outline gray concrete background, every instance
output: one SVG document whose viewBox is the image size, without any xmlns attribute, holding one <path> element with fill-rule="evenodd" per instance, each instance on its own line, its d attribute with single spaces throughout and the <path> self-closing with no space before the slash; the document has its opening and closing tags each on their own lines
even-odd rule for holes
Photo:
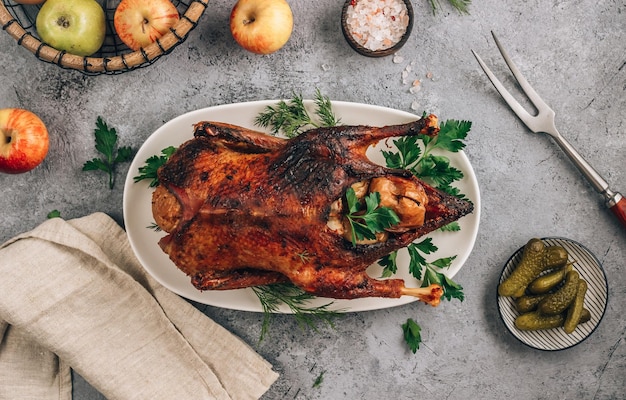
<svg viewBox="0 0 626 400">
<path fill-rule="evenodd" d="M 343 39 L 339 23 L 341 1 L 291 1 L 296 26 L 288 44 L 274 55 L 260 56 L 243 51 L 229 35 L 228 16 L 234 1 L 214 1 L 186 42 L 152 66 L 117 76 L 87 76 L 40 62 L 5 33 L 0 34 L 0 107 L 26 107 L 41 116 L 51 130 L 51 151 L 41 167 L 21 175 L 0 175 L 2 214 L 0 242 L 39 224 L 53 208 L 69 219 L 102 210 L 122 223 L 122 193 L 127 164 L 118 171 L 116 189 L 106 189 L 103 175 L 81 172 L 82 163 L 94 157 L 93 128 L 98 115 L 117 129 L 121 144 L 137 147 L 164 122 L 191 110 L 227 103 L 289 97 L 294 90 L 312 98 L 316 87 L 334 100 L 368 103 L 411 112 L 412 103 L 443 118 L 469 119 L 474 123 L 466 150 L 478 179 L 482 196 L 481 225 L 473 253 L 455 279 L 464 286 L 465 302 L 446 302 L 436 309 L 415 303 L 390 309 L 349 314 L 338 321 L 334 329 L 323 326 L 317 331 L 301 330 L 291 316 L 276 316 L 268 339 L 258 344 L 262 318 L 257 314 L 196 305 L 205 313 L 242 338 L 272 363 L 281 376 L 263 399 L 407 399 L 424 398 L 469 399 L 626 399 L 625 286 L 626 234 L 558 148 L 547 137 L 530 134 L 505 106 L 480 70 L 469 49 L 477 50 L 501 78 L 511 83 L 489 33 L 494 30 L 532 84 L 556 111 L 558 128 L 615 188 L 626 195 L 626 126 L 626 3 L 622 0 L 589 0 L 473 1 L 470 15 L 459 15 L 443 0 L 440 12 L 433 15 L 426 0 L 414 1 L 416 20 L 412 36 L 401 51 L 404 61 L 395 64 L 391 57 L 373 60 L 356 54 Z M 561 352 L 540 352 L 522 345 L 508 332 L 498 316 L 495 291 L 500 270 L 510 254 L 534 236 L 564 236 L 585 244 L 602 262 L 609 280 L 609 301 L 605 317 L 596 332 L 582 344 Z M 404 346 L 400 325 L 410 317 L 422 324 L 423 345 L 414 356 Z M 93 400 L 103 397 L 76 375 L 74 399 Z M 411 76 L 422 80 L 422 91 L 412 95 L 400 74 L 412 62 Z M 314 380 L 323 372 L 323 383 L 313 388 Z"/>
</svg>

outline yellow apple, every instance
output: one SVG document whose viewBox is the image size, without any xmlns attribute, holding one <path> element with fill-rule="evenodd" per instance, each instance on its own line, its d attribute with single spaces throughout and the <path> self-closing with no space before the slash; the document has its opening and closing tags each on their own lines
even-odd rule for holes
<svg viewBox="0 0 626 400">
<path fill-rule="evenodd" d="M 148 46 L 169 31 L 169 30 L 179 19 L 179 14 L 176 8 L 170 0 L 122 0 L 116 9 L 114 16 L 114 26 L 118 36 L 130 49 L 135 50 Z"/>
<path fill-rule="evenodd" d="M 105 13 L 101 5 L 95 0 L 47 0 L 38 12 L 36 19 L 36 30 L 43 42 L 58 50 L 63 50 L 78 56 L 90 56 L 99 50 L 105 40 L 106 30 L 106 20 Z"/>
<path fill-rule="evenodd" d="M 293 27 L 293 15 L 289 4 L 284 0 L 239 0 L 232 9 L 230 17 L 230 30 L 235 41 L 245 49 L 258 54 L 270 54 L 282 48 L 290 38 Z"/>
</svg>

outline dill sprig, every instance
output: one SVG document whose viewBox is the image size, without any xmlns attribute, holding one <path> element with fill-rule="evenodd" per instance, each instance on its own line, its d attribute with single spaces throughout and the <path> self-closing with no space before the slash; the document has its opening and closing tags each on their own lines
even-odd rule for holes
<svg viewBox="0 0 626 400">
<path fill-rule="evenodd" d="M 282 133 L 288 138 L 292 138 L 300 134 L 305 130 L 312 128 L 336 126 L 340 121 L 336 117 L 332 109 L 331 101 L 327 96 L 323 96 L 318 88 L 316 90 L 314 102 L 316 106 L 314 114 L 316 118 L 313 118 L 306 109 L 302 95 L 294 93 L 292 98 L 286 101 L 282 100 L 273 106 L 267 106 L 255 119 L 255 124 L 261 127 L 271 129 L 272 134 L 276 135 Z"/>
<path fill-rule="evenodd" d="M 450 4 L 461 14 L 469 14 L 469 5 L 471 4 L 471 0 L 449 0 Z M 440 9 L 440 4 L 439 0 L 429 0 L 434 14 L 436 14 L 439 7 Z"/>
<path fill-rule="evenodd" d="M 322 322 L 334 328 L 333 319 L 341 315 L 342 310 L 330 310 L 331 302 L 320 306 L 310 307 L 306 304 L 316 297 L 289 283 L 282 283 L 280 284 L 265 285 L 252 287 L 252 289 L 260 301 L 263 311 L 264 316 L 259 341 L 263 340 L 268 332 L 273 314 L 278 312 L 281 304 L 287 305 L 292 312 L 296 320 L 301 328 L 309 327 L 317 332 L 317 326 L 316 322 Z"/>
</svg>

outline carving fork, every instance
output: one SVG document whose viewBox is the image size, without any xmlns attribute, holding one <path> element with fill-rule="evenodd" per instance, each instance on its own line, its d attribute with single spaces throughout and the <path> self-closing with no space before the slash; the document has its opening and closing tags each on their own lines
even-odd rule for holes
<svg viewBox="0 0 626 400">
<path fill-rule="evenodd" d="M 509 68 L 522 89 L 538 111 L 537 115 L 532 115 L 525 110 L 504 87 L 486 65 L 476 52 L 472 51 L 479 64 L 496 89 L 512 110 L 527 127 L 534 133 L 542 132 L 551 136 L 596 191 L 604 196 L 606 205 L 613 213 L 624 227 L 626 227 L 626 199 L 619 192 L 615 192 L 610 189 L 608 184 L 600 175 L 575 149 L 557 130 L 555 124 L 555 113 L 540 97 L 530 85 L 510 58 L 493 32 L 492 33 L 496 45 Z"/>
</svg>

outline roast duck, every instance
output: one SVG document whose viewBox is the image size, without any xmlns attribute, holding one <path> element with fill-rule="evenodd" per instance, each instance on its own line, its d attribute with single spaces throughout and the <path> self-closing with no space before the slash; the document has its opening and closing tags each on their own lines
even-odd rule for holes
<svg viewBox="0 0 626 400">
<path fill-rule="evenodd" d="M 402 279 L 374 279 L 366 273 L 368 266 L 395 250 L 405 247 L 417 238 L 460 218 L 473 210 L 472 203 L 444 193 L 419 180 L 408 171 L 391 169 L 373 163 L 366 156 L 367 148 L 385 138 L 419 134 L 436 135 L 439 129 L 436 116 L 430 115 L 409 123 L 382 127 L 360 126 L 341 126 L 309 130 L 292 139 L 284 139 L 230 124 L 215 122 L 200 122 L 194 125 L 194 138 L 182 144 L 158 172 L 159 184 L 153 194 L 152 209 L 155 221 L 166 234 L 158 243 L 177 267 L 189 276 L 193 285 L 200 290 L 222 290 L 289 282 L 316 296 L 347 299 L 367 297 L 398 297 L 410 295 L 433 305 L 437 305 L 444 290 L 438 285 L 422 288 L 406 287 Z M 360 198 L 373 191 L 380 193 L 380 205 L 393 209 L 400 219 L 400 223 L 377 235 L 375 240 L 353 242 L 344 217 L 346 210 L 345 192 L 351 187 Z"/>
</svg>

